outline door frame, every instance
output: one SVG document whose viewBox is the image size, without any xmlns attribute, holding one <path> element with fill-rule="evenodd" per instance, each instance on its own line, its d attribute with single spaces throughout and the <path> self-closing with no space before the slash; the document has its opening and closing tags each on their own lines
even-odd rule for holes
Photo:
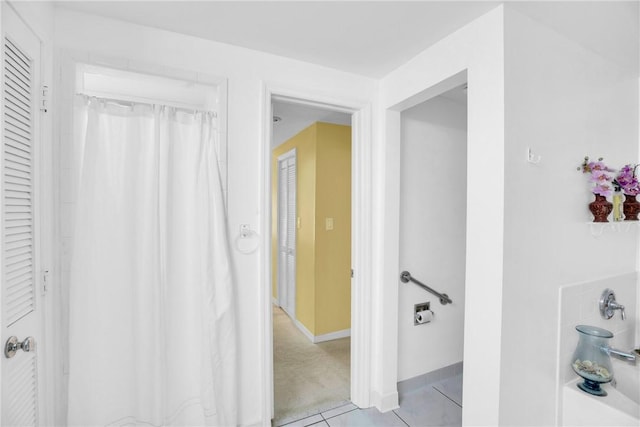
<svg viewBox="0 0 640 427">
<path fill-rule="evenodd" d="M 372 174 L 372 105 L 368 102 L 351 98 L 329 97 L 322 93 L 263 82 L 261 155 L 262 159 L 262 190 L 261 199 L 263 236 L 270 236 L 272 231 L 271 199 L 272 109 L 272 101 L 284 101 L 296 104 L 323 108 L 352 115 L 352 220 L 351 252 L 352 262 L 351 299 L 351 373 L 350 390 L 351 402 L 360 407 L 369 407 L 371 391 L 371 349 L 372 327 L 369 309 L 372 299 L 371 283 L 373 266 L 372 257 Z M 262 421 L 264 425 L 269 425 L 274 413 L 273 352 L 273 334 L 271 266 L 272 258 L 271 239 L 262 239 L 260 309 L 263 328 L 260 333 L 262 355 Z"/>
<path fill-rule="evenodd" d="M 278 169 L 277 176 L 278 181 L 277 186 L 278 206 L 276 210 L 278 217 L 277 239 L 278 243 L 278 250 L 277 255 L 278 259 L 277 266 L 277 300 L 280 307 L 284 309 L 290 317 L 297 320 L 295 299 L 296 293 L 296 277 L 295 272 L 297 269 L 297 247 L 295 248 L 294 259 L 294 281 L 292 287 L 286 272 L 280 272 L 280 258 L 282 255 L 280 248 L 281 235 L 280 220 L 281 210 L 279 205 L 282 194 L 280 193 L 281 189 L 279 182 L 281 178 L 282 169 L 280 166 L 281 162 L 287 161 L 292 158 L 295 160 L 296 176 L 297 178 L 297 151 L 295 147 L 291 149 L 277 158 L 277 165 Z M 282 293 L 283 288 L 279 279 L 283 274 L 287 277 L 286 284 L 286 292 Z M 284 301 L 286 309 L 283 306 L 283 301 L 281 297 L 284 293 L 288 301 L 293 294 L 293 304 L 290 308 L 287 301 Z M 297 235 L 296 227 L 294 227 L 294 233 Z M 297 198 L 295 207 L 297 211 Z M 297 192 L 297 181 L 295 187 Z M 287 222 L 290 220 L 287 217 Z"/>
</svg>

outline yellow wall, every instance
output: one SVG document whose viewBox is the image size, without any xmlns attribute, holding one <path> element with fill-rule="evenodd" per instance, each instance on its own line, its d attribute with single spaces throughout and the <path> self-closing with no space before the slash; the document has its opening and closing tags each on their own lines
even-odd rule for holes
<svg viewBox="0 0 640 427">
<path fill-rule="evenodd" d="M 316 219 L 316 295 L 316 336 L 350 328 L 351 264 L 351 127 L 319 123 L 317 131 Z M 333 230 L 326 230 L 326 218 L 333 218 Z"/>
<path fill-rule="evenodd" d="M 350 328 L 351 211 L 351 127 L 324 123 L 315 123 L 273 150 L 272 161 L 272 290 L 274 298 L 277 294 L 277 205 L 277 157 L 295 148 L 297 156 L 297 215 L 300 220 L 296 238 L 296 318 L 314 335 L 321 335 Z M 326 230 L 326 218 L 333 218 L 334 230 Z"/>
</svg>

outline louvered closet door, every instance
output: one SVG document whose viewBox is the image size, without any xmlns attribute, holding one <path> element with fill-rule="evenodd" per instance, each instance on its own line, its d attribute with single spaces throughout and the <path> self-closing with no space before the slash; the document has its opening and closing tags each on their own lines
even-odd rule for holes
<svg viewBox="0 0 640 427">
<path fill-rule="evenodd" d="M 296 258 L 296 179 L 296 151 L 292 150 L 279 157 L 278 162 L 278 243 L 279 250 L 278 257 L 278 299 L 280 306 L 295 320 Z"/>
<path fill-rule="evenodd" d="M 3 4 L 2 16 L 3 58 L 2 136 L 3 148 L 1 156 L 2 166 L 2 208 L 1 212 L 2 234 L 2 292 L 1 296 L 2 310 L 2 369 L 1 373 L 2 395 L 0 411 L 2 418 L 2 426 L 38 426 L 39 415 L 38 382 L 39 348 L 27 352 L 19 348 L 12 358 L 5 356 L 4 345 L 11 336 L 15 336 L 21 342 L 31 335 L 37 343 L 41 337 L 41 312 L 37 287 L 38 258 L 37 247 L 38 241 L 36 215 L 36 185 L 37 179 L 35 162 L 38 142 L 37 107 L 39 91 L 40 42 L 23 23 L 11 8 Z"/>
</svg>

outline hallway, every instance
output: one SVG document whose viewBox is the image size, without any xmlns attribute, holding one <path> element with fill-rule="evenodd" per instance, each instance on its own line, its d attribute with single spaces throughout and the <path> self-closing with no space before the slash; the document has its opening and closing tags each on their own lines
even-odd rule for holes
<svg viewBox="0 0 640 427">
<path fill-rule="evenodd" d="M 275 409 L 273 425 L 279 426 L 348 403 L 350 396 L 350 337 L 314 344 L 298 330 L 289 316 L 280 308 L 273 305 L 274 343 L 274 392 Z"/>
</svg>

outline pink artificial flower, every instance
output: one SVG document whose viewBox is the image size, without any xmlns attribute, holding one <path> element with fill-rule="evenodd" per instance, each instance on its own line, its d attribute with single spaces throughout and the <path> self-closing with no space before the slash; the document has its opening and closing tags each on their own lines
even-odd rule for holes
<svg viewBox="0 0 640 427">
<path fill-rule="evenodd" d="M 636 166 L 628 164 L 627 163 L 620 171 L 618 175 L 615 180 L 615 183 L 620 186 L 624 193 L 630 195 L 637 195 L 640 191 L 638 180 L 635 176 L 635 170 Z"/>
<path fill-rule="evenodd" d="M 611 181 L 612 178 L 608 171 L 601 169 L 595 169 L 597 170 L 593 170 L 590 177 L 590 181 L 598 183 L 602 183 Z"/>
<path fill-rule="evenodd" d="M 616 179 L 617 183 L 621 186 L 619 187 L 624 187 L 628 186 L 633 183 L 634 178 L 623 175 L 619 175 Z"/>
<path fill-rule="evenodd" d="M 592 172 L 595 171 L 607 171 L 609 170 L 606 166 L 602 161 L 599 161 L 595 162 L 591 162 L 587 164 L 587 170 Z"/>
<path fill-rule="evenodd" d="M 640 188 L 637 184 L 637 182 L 636 181 L 636 186 L 633 187 L 623 188 L 623 191 L 625 195 L 630 195 L 635 196 L 639 194 L 640 194 Z"/>
<path fill-rule="evenodd" d="M 634 175 L 634 169 L 636 168 L 631 166 L 633 165 L 628 164 L 621 168 L 621 174 L 624 174 L 632 176 Z"/>
<path fill-rule="evenodd" d="M 592 190 L 593 194 L 600 195 L 607 197 L 611 195 L 612 194 L 612 190 L 610 186 L 605 184 L 600 184 L 595 185 Z"/>
</svg>

